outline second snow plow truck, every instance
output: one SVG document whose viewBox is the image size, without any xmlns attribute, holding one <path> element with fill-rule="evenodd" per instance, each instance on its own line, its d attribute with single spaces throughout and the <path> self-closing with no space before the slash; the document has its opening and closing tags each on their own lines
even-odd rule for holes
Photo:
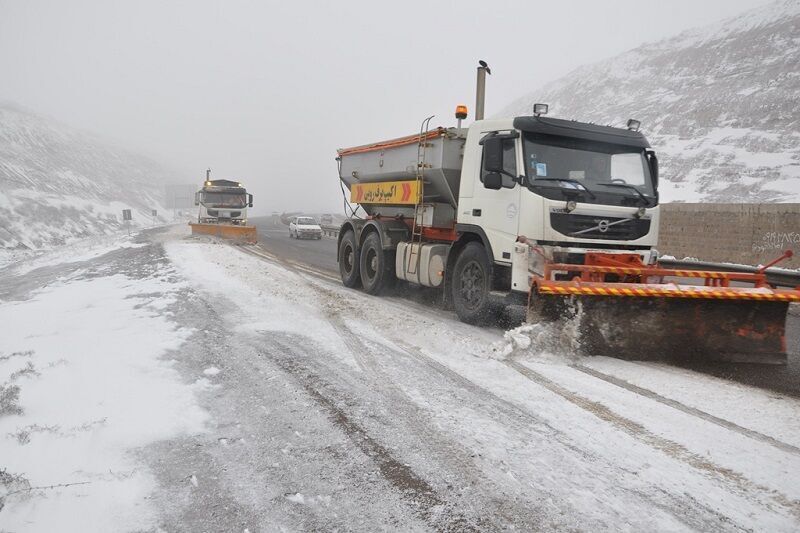
<svg viewBox="0 0 800 533">
<path fill-rule="evenodd" d="M 425 122 L 419 134 L 338 150 L 339 176 L 350 192 L 350 202 L 361 205 L 367 217 L 347 219 L 341 226 L 338 241 L 338 259 L 342 283 L 375 295 L 398 279 L 440 289 L 462 321 L 480 324 L 497 312 L 499 302 L 517 299 L 528 303 L 530 316 L 540 318 L 576 317 L 583 347 L 590 353 L 633 359 L 675 358 L 767 363 L 786 363 L 784 331 L 789 302 L 800 302 L 800 290 L 770 287 L 763 269 L 755 273 L 677 270 L 660 267 L 656 248 L 659 226 L 658 159 L 633 119 L 625 129 L 546 117 L 547 105 L 537 104 L 531 116 L 483 120 L 481 73 L 479 69 L 477 117 L 467 129 L 459 127 L 467 107 L 457 107 L 458 127 L 428 129 Z"/>
<path fill-rule="evenodd" d="M 253 195 L 248 193 L 241 183 L 229 180 L 212 180 L 208 168 L 203 186 L 195 195 L 195 205 L 199 207 L 197 222 L 190 223 L 193 234 L 212 235 L 236 241 L 254 244 L 257 240 L 256 227 L 247 224 L 247 208 L 253 206 Z"/>
</svg>

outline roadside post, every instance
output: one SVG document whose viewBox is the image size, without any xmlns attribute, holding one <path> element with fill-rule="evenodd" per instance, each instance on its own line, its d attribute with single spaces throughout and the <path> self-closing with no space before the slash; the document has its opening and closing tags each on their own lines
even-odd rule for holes
<svg viewBox="0 0 800 533">
<path fill-rule="evenodd" d="M 124 209 L 123 212 L 123 220 L 125 223 L 128 235 L 130 235 L 130 222 L 132 219 L 132 213 L 130 209 Z"/>
</svg>

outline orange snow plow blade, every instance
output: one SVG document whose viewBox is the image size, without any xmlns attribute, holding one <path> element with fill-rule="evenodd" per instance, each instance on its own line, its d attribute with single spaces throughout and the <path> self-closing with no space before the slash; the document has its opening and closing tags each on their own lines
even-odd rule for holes
<svg viewBox="0 0 800 533">
<path fill-rule="evenodd" d="M 637 254 L 610 254 L 588 253 L 583 264 L 546 264 L 543 276 L 534 276 L 530 294 L 530 311 L 549 318 L 568 317 L 576 320 L 583 348 L 590 354 L 640 360 L 692 360 L 779 364 L 786 364 L 785 324 L 789 303 L 800 302 L 800 289 L 777 289 L 767 283 L 763 268 L 757 273 L 676 270 L 644 265 Z"/>
<path fill-rule="evenodd" d="M 255 226 L 216 224 L 190 223 L 193 235 L 210 235 L 223 238 L 237 242 L 253 244 L 257 243 L 257 235 Z"/>
</svg>

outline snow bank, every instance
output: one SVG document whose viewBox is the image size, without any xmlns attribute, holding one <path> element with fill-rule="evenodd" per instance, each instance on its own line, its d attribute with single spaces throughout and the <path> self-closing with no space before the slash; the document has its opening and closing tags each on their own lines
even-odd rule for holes
<svg viewBox="0 0 800 533">
<path fill-rule="evenodd" d="M 512 357 L 520 357 L 528 359 L 534 359 L 541 362 L 572 363 L 581 358 L 581 344 L 578 330 L 579 318 L 555 322 L 544 322 L 532 324 L 527 323 L 506 332 L 502 341 L 495 343 L 492 347 L 490 355 L 499 359 L 506 359 Z"/>
<path fill-rule="evenodd" d="M 39 268 L 67 263 L 72 263 L 86 261 L 100 257 L 112 251 L 122 248 L 136 248 L 146 246 L 146 243 L 135 243 L 134 240 L 138 234 L 138 230 L 132 233 L 122 230 L 108 235 L 89 237 L 71 242 L 69 246 L 58 246 L 48 249 L 35 251 L 31 250 L 16 250 L 12 251 L 0 249 L 0 268 L 8 266 L 15 275 L 22 275 Z"/>
<path fill-rule="evenodd" d="M 194 385 L 182 384 L 177 373 L 162 356 L 181 345 L 191 332 L 177 327 L 160 310 L 172 301 L 177 286 L 159 278 L 136 280 L 120 275 L 109 277 L 61 282 L 38 292 L 29 301 L 0 303 L 0 323 L 4 324 L 0 345 L 0 424 L 0 502 L 3 528 L 16 531 L 99 531 L 145 529 L 153 526 L 154 512 L 146 500 L 155 483 L 150 472 L 138 462 L 133 450 L 156 441 L 203 431 L 207 416 L 195 401 Z"/>
</svg>

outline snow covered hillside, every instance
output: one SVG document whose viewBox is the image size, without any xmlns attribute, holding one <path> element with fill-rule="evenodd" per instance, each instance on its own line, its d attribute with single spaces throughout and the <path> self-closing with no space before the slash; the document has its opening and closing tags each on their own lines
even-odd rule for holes
<svg viewBox="0 0 800 533">
<path fill-rule="evenodd" d="M 68 242 L 76 238 L 108 233 L 120 229 L 123 208 L 133 209 L 134 225 L 152 223 L 151 210 L 156 209 L 163 215 L 164 182 L 168 173 L 150 160 L 106 145 L 87 135 L 13 105 L 0 103 L 0 250 L 34 250 Z"/>
<path fill-rule="evenodd" d="M 688 31 L 673 38 L 645 45 L 597 64 L 584 66 L 516 101 L 497 116 L 529 115 L 534 102 L 550 103 L 550 115 L 624 127 L 628 118 L 638 118 L 651 143 L 662 155 L 662 200 L 667 201 L 753 202 L 800 202 L 800 0 L 780 0 L 711 26 Z"/>
</svg>

